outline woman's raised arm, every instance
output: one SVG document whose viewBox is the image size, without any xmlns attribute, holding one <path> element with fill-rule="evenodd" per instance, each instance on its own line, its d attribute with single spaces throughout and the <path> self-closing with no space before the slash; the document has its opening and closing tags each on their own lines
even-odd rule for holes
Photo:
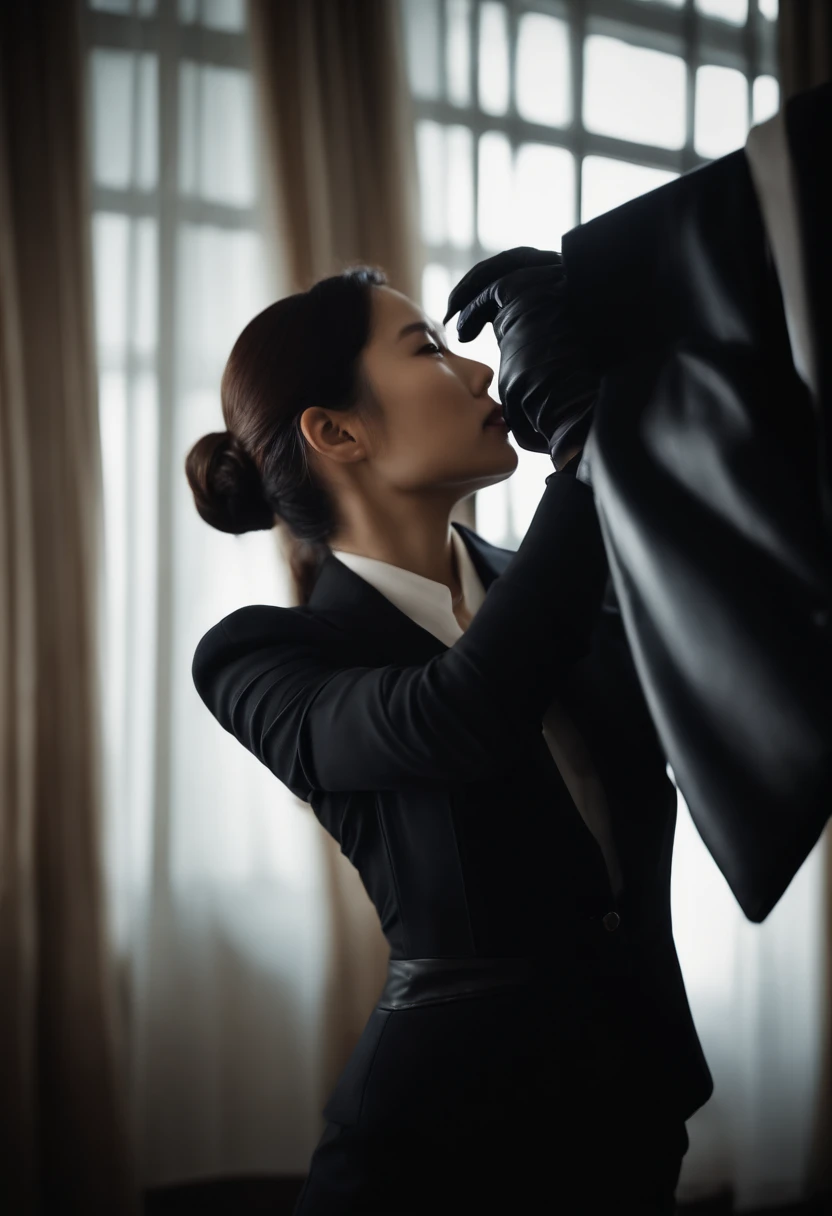
<svg viewBox="0 0 832 1216">
<path fill-rule="evenodd" d="M 605 586 L 607 563 L 591 488 L 565 472 L 549 474 L 545 489 L 526 534 L 504 573 L 496 579 L 466 632 L 446 651 L 420 666 L 341 666 L 297 634 L 297 614 L 290 608 L 252 605 L 231 613 L 202 637 L 193 656 L 192 675 L 198 692 L 215 717 L 297 795 L 308 802 L 313 791 L 345 791 L 443 785 L 478 780 L 509 770 L 538 727 L 558 676 L 586 653 Z"/>
</svg>

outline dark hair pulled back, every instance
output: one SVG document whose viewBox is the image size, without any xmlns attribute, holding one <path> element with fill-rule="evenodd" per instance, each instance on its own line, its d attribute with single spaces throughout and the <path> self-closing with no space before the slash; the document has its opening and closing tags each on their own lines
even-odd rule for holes
<svg viewBox="0 0 832 1216">
<path fill-rule="evenodd" d="M 370 395 L 360 375 L 359 357 L 371 334 L 371 286 L 388 283 L 381 269 L 361 264 L 317 282 L 308 290 L 279 299 L 257 314 L 238 335 L 226 364 L 221 381 L 221 402 L 226 431 L 206 433 L 189 449 L 184 469 L 200 516 L 215 529 L 235 534 L 272 528 L 276 522 L 285 525 L 283 538 L 299 604 L 307 602 L 336 523 L 330 494 L 313 474 L 299 419 L 310 405 L 344 411 L 369 401 Z"/>
</svg>

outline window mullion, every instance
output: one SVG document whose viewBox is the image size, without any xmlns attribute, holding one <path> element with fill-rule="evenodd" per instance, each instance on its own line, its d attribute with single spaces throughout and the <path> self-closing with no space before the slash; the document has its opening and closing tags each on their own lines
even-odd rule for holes
<svg viewBox="0 0 832 1216">
<path fill-rule="evenodd" d="M 472 126 L 472 190 L 474 214 L 473 223 L 475 250 L 480 250 L 478 221 L 479 209 L 479 141 L 477 129 L 473 121 L 476 111 L 478 95 L 479 65 L 479 2 L 472 0 L 468 13 L 469 60 L 469 86 L 468 91 L 469 105 L 465 118 Z M 459 256 L 458 251 L 450 264 Z M 477 506 L 474 499 L 474 511 Z"/>
<path fill-rule="evenodd" d="M 693 0 L 685 0 L 685 7 L 683 11 L 683 26 L 685 39 L 686 83 L 686 115 L 685 142 L 681 152 L 681 172 L 685 173 L 692 169 L 699 161 L 694 148 L 694 133 L 696 82 L 696 72 L 699 62 L 698 22 Z"/>
<path fill-rule="evenodd" d="M 583 79 L 584 45 L 586 33 L 586 0 L 576 0 L 571 7 L 569 25 L 572 86 L 572 120 L 569 143 L 575 157 L 575 224 L 581 224 L 582 200 L 583 158 L 586 152 L 583 119 Z"/>
<path fill-rule="evenodd" d="M 171 785 L 170 741 L 173 733 L 172 713 L 174 676 L 172 622 L 174 618 L 174 574 L 173 563 L 174 517 L 173 501 L 175 425 L 177 320 L 178 184 L 179 130 L 179 50 L 176 0 L 159 0 L 159 177 L 157 398 L 158 402 L 158 458 L 157 610 L 155 705 L 155 736 L 156 762 L 154 766 L 152 882 L 156 891 L 166 891 L 170 865 L 169 808 Z"/>
</svg>

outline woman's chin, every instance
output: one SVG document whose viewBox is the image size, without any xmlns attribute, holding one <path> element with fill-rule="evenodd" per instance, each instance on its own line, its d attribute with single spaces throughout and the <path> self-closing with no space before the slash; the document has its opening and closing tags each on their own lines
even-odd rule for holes
<svg viewBox="0 0 832 1216">
<path fill-rule="evenodd" d="M 434 485 L 441 484 L 458 488 L 465 488 L 465 493 L 469 494 L 506 479 L 512 475 L 518 466 L 519 458 L 516 448 L 508 441 L 501 443 L 491 440 L 488 445 L 484 444 L 476 453 L 472 452 L 465 466 L 446 467 L 443 475 L 432 479 Z"/>
<path fill-rule="evenodd" d="M 505 436 L 502 443 L 495 442 L 494 446 L 497 449 L 493 457 L 494 463 L 505 470 L 509 473 L 515 470 L 519 461 L 519 457 L 516 447 L 508 440 L 509 432 L 505 431 Z"/>
<path fill-rule="evenodd" d="M 519 458 L 516 450 L 511 444 L 507 444 L 506 449 L 502 451 L 500 459 L 492 459 L 487 467 L 483 467 L 480 477 L 475 475 L 476 488 L 480 489 L 500 482 L 512 476 L 518 466 Z"/>
</svg>

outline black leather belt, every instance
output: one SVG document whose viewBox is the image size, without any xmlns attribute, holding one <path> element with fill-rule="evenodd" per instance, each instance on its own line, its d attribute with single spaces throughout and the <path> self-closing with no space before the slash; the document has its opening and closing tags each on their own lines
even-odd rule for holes
<svg viewBox="0 0 832 1216">
<path fill-rule="evenodd" d="M 390 959 L 386 983 L 377 1004 L 378 1008 L 395 1010 L 462 999 L 505 988 L 538 983 L 548 987 L 557 987 L 559 983 L 570 983 L 582 975 L 622 975 L 630 973 L 630 960 L 622 957 L 615 960 L 595 958 L 565 965 L 558 958 L 532 957 L 480 957 L 407 959 Z"/>
</svg>

